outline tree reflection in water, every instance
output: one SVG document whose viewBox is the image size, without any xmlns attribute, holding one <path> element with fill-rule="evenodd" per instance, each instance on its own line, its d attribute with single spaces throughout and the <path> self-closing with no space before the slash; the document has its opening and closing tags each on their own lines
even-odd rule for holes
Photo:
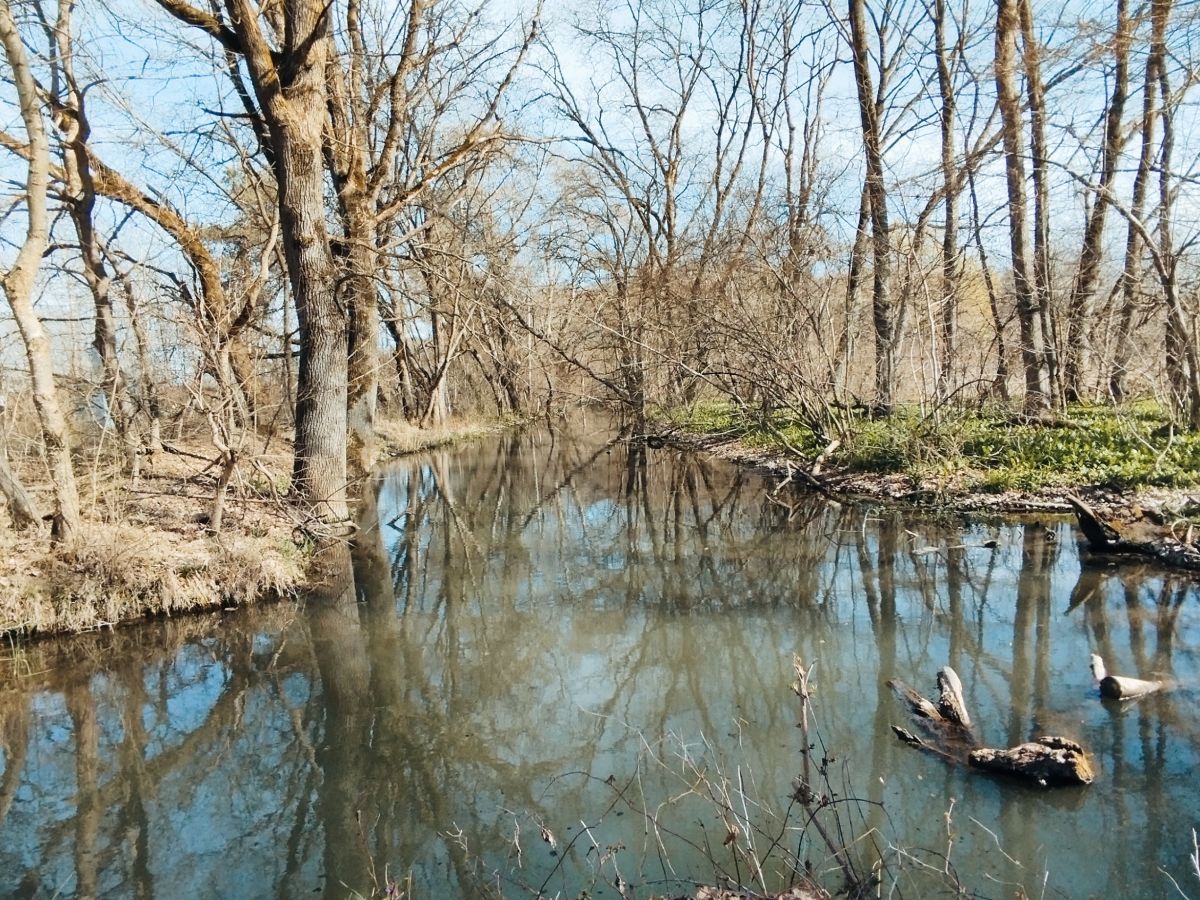
<svg viewBox="0 0 1200 900">
<path fill-rule="evenodd" d="M 944 813 L 954 798 L 954 861 L 963 880 L 986 891 L 998 882 L 1048 883 L 1063 894 L 1172 894 L 1158 867 L 1181 875 L 1200 806 L 1191 782 L 1200 741 L 1196 696 L 1200 614 L 1194 582 L 1152 568 L 1081 561 L 1071 530 L 1062 522 L 967 521 L 838 504 L 787 492 L 776 496 L 759 476 L 703 457 L 641 447 L 586 425 L 554 432 L 537 428 L 396 463 L 368 485 L 345 579 L 309 602 L 145 626 L 14 650 L 0 682 L 0 894 L 18 896 L 346 897 L 411 874 L 419 896 L 481 896 L 488 886 L 525 897 L 550 877 L 549 891 L 577 892 L 610 844 L 623 876 L 665 892 L 672 874 L 712 877 L 704 853 L 666 836 L 661 848 L 634 814 L 600 816 L 613 800 L 609 775 L 652 808 L 680 792 L 685 760 L 742 777 L 767 814 L 783 810 L 798 764 L 791 666 L 793 651 L 816 663 L 816 712 L 825 745 L 861 797 L 884 805 L 856 807 L 847 824 L 914 847 L 946 848 Z M 884 681 L 894 676 L 924 686 L 947 660 L 959 670 L 983 736 L 998 744 L 1049 731 L 1077 736 L 1095 752 L 1103 776 L 1091 789 L 1049 794 L 951 769 L 896 744 L 887 728 L 898 712 Z M 1086 659 L 1095 650 L 1116 670 L 1163 673 L 1179 689 L 1129 706 L 1101 705 L 1091 688 Z M 720 816 L 692 797 L 662 811 L 663 822 L 732 867 Z M 539 838 L 542 826 L 557 835 L 555 850 Z"/>
</svg>

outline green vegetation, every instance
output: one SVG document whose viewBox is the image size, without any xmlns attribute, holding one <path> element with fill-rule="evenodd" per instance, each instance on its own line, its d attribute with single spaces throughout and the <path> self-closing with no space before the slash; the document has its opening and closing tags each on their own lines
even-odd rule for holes
<svg viewBox="0 0 1200 900">
<path fill-rule="evenodd" d="M 919 483 L 931 483 L 947 490 L 980 491 L 1033 490 L 1088 486 L 1118 488 L 1160 487 L 1185 488 L 1200 484 L 1200 435 L 1176 428 L 1156 405 L 1145 403 L 1122 407 L 1070 406 L 1062 417 L 1043 421 L 1016 419 L 1006 408 L 987 408 L 970 413 L 958 410 L 937 417 L 923 414 L 918 407 L 904 407 L 890 417 L 873 419 L 854 415 L 840 421 L 840 445 L 827 462 L 850 471 L 881 474 L 907 474 Z M 725 433 L 751 446 L 811 458 L 823 451 L 824 443 L 806 423 L 782 411 L 765 418 L 756 411 L 739 410 L 731 405 L 707 404 L 670 416 L 671 423 L 693 433 Z"/>
</svg>

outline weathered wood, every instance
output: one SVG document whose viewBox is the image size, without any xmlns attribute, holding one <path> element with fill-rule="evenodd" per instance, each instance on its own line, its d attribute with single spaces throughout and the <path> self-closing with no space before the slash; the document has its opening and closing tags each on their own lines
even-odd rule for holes
<svg viewBox="0 0 1200 900">
<path fill-rule="evenodd" d="M 1152 557 L 1175 567 L 1200 570 L 1200 549 L 1192 541 L 1192 529 L 1188 529 L 1183 539 L 1179 538 L 1161 516 L 1154 516 L 1138 509 L 1138 517 L 1130 523 L 1119 523 L 1099 513 L 1079 497 L 1068 494 L 1066 498 L 1075 512 L 1080 528 L 1093 551 L 1103 553 L 1132 554 Z"/>
<path fill-rule="evenodd" d="M 829 900 L 831 895 L 820 887 L 812 885 L 792 887 L 780 893 L 772 894 L 747 893 L 712 887 L 701 887 L 694 896 L 693 900 Z"/>
<path fill-rule="evenodd" d="M 1101 696 L 1107 699 L 1127 700 L 1134 699 L 1162 690 L 1166 685 L 1163 681 L 1142 679 L 1108 674 L 1103 659 L 1094 653 L 1091 658 L 1091 669 L 1098 683 Z"/>
<path fill-rule="evenodd" d="M 936 705 L 903 683 L 893 680 L 888 683 L 906 705 L 914 720 L 930 736 L 927 740 L 900 726 L 892 725 L 893 733 L 905 744 L 934 755 L 951 764 L 968 764 L 979 769 L 994 771 L 1029 779 L 1043 785 L 1088 784 L 1095 778 L 1088 756 L 1079 744 L 1063 737 L 1041 737 L 1031 742 L 1007 749 L 980 748 L 971 730 L 971 720 L 965 701 L 961 681 L 953 669 L 948 666 L 938 672 L 939 701 Z"/>
<path fill-rule="evenodd" d="M 961 681 L 955 670 L 948 666 L 944 666 L 937 674 L 937 683 L 939 690 L 938 710 L 943 717 L 955 722 L 966 730 L 971 728 L 971 719 L 966 706 Z"/>
<path fill-rule="evenodd" d="M 929 737 L 928 741 L 894 724 L 891 728 L 900 740 L 955 763 L 965 763 L 966 755 L 975 743 L 969 727 L 970 719 L 962 695 L 961 683 L 952 668 L 947 667 L 938 672 L 938 684 L 941 694 L 937 705 L 897 679 L 887 683 L 907 707 L 914 720 Z"/>
<path fill-rule="evenodd" d="M 1095 773 L 1087 754 L 1079 744 L 1066 738 L 1045 736 L 1009 749 L 978 748 L 969 754 L 969 763 L 975 767 L 1033 780 L 1045 786 L 1058 785 L 1085 785 L 1094 782 Z"/>
</svg>

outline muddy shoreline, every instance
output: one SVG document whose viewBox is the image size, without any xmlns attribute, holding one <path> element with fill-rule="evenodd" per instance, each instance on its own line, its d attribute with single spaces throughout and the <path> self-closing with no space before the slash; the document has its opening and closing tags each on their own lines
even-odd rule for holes
<svg viewBox="0 0 1200 900">
<path fill-rule="evenodd" d="M 1088 485 L 1059 486 L 1033 491 L 1010 490 L 999 492 L 965 490 L 950 484 L 919 483 L 906 474 L 862 472 L 827 463 L 816 476 L 811 474 L 812 461 L 780 451 L 750 446 L 741 440 L 725 435 L 673 431 L 657 437 L 657 441 L 681 450 L 705 453 L 717 458 L 753 468 L 773 477 L 837 500 L 872 502 L 950 512 L 1009 514 L 1073 514 L 1068 495 L 1081 497 L 1097 509 L 1115 513 L 1132 508 L 1174 509 L 1200 503 L 1200 490 L 1170 489 L 1157 488 L 1125 491 Z"/>
</svg>

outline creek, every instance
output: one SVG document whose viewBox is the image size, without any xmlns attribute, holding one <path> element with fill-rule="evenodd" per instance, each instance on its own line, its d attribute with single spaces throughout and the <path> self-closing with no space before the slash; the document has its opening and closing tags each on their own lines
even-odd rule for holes
<svg viewBox="0 0 1200 900">
<path fill-rule="evenodd" d="M 616 895 L 618 877 L 639 897 L 679 894 L 726 871 L 750 881 L 749 836 L 771 888 L 797 852 L 819 872 L 835 864 L 790 797 L 802 763 L 792 656 L 813 664 L 813 765 L 825 762 L 832 805 L 821 814 L 850 837 L 864 867 L 880 860 L 903 897 L 944 891 L 948 871 L 981 896 L 1179 896 L 1170 879 L 1200 897 L 1189 856 L 1200 819 L 1200 594 L 1195 578 L 1146 564 L 1090 559 L 1066 518 L 991 519 L 836 503 L 783 489 L 755 473 L 708 457 L 616 441 L 606 423 L 582 420 L 566 429 L 534 427 L 390 463 L 368 486 L 351 573 L 321 597 L 9 648 L 0 668 L 0 896 L 349 898 L 397 881 L 416 898 Z M 952 766 L 899 744 L 888 727 L 908 719 L 885 682 L 896 677 L 929 694 L 937 668 L 950 662 L 960 674 L 981 739 L 1004 747 L 1044 733 L 1074 737 L 1093 754 L 1099 777 L 1090 787 L 1046 790 Z M 1128 704 L 1101 702 L 1087 666 L 1096 651 L 1114 672 L 1170 678 L 1175 689 Z"/>
</svg>

